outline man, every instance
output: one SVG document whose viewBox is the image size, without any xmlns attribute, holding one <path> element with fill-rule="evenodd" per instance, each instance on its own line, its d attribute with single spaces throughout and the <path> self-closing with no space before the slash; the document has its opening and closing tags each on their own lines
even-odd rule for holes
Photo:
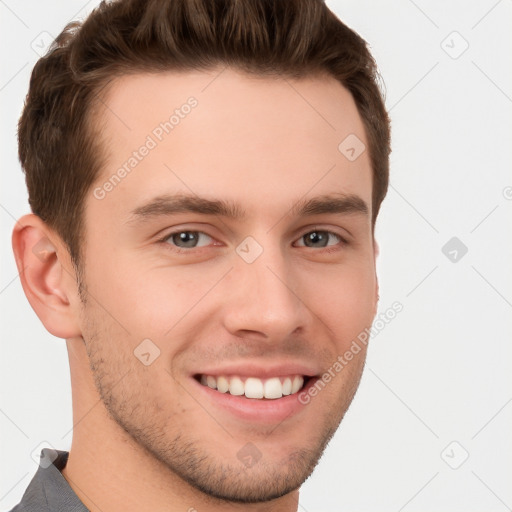
<svg viewBox="0 0 512 512">
<path fill-rule="evenodd" d="M 19 153 L 27 182 L 32 213 L 21 218 L 13 232 L 13 246 L 25 294 L 49 333 L 66 340 L 72 380 L 74 434 L 70 452 L 43 449 L 40 467 L 15 511 L 43 510 L 140 511 L 297 510 L 299 488 L 313 470 L 353 399 L 363 370 L 369 329 L 376 312 L 378 296 L 374 226 L 388 184 L 389 122 L 378 87 L 376 67 L 364 41 L 344 25 L 318 0 L 286 1 L 124 0 L 100 5 L 82 25 L 70 24 L 34 68 L 27 100 L 19 125 Z"/>
</svg>

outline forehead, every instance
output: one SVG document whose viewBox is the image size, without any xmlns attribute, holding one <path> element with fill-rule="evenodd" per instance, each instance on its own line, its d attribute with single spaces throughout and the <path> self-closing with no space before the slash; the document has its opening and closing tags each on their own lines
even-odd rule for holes
<svg viewBox="0 0 512 512">
<path fill-rule="evenodd" d="M 351 93 L 332 77 L 318 76 L 295 80 L 283 77 L 252 76 L 229 68 L 219 68 L 214 70 L 130 75 L 118 78 L 109 86 L 101 111 L 102 144 L 106 157 L 104 167 L 94 186 L 106 189 L 105 197 L 99 202 L 90 196 L 86 199 L 93 207 L 106 208 L 125 216 L 137 206 L 158 195 L 180 193 L 219 197 L 242 201 L 247 211 L 260 207 L 265 198 L 267 215 L 277 214 L 281 204 L 288 204 L 301 197 L 336 192 L 357 195 L 371 205 L 371 170 L 364 127 Z M 360 153 L 357 159 L 347 158 L 345 140 Z"/>
</svg>

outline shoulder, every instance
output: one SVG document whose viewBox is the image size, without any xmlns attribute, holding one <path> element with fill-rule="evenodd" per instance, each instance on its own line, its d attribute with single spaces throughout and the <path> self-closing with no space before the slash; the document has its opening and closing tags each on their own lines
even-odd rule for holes
<svg viewBox="0 0 512 512">
<path fill-rule="evenodd" d="M 34 476 L 28 486 L 19 504 L 8 512 L 88 512 L 88 510 L 79 499 L 67 482 L 61 472 L 67 462 L 69 452 L 43 448 L 41 452 L 39 466 Z"/>
</svg>

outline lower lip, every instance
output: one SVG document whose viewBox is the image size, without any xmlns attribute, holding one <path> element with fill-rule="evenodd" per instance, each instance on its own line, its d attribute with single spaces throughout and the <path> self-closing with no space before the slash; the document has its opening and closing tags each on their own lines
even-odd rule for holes
<svg viewBox="0 0 512 512">
<path fill-rule="evenodd" d="M 251 399 L 244 396 L 237 396 L 226 393 L 222 393 L 199 383 L 196 379 L 192 378 L 193 383 L 199 388 L 199 392 L 218 407 L 238 418 L 252 423 L 271 424 L 279 423 L 300 413 L 306 406 L 299 401 L 299 395 L 307 391 L 316 382 L 317 378 L 310 378 L 304 387 L 299 392 L 292 395 L 284 396 L 279 399 Z"/>
</svg>

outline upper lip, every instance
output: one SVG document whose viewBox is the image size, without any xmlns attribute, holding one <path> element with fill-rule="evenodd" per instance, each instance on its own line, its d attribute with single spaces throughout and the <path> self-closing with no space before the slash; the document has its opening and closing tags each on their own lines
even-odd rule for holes
<svg viewBox="0 0 512 512">
<path fill-rule="evenodd" d="M 240 363 L 224 364 L 222 367 L 208 368 L 195 372 L 195 375 L 223 376 L 234 375 L 242 377 L 254 377 L 262 379 L 280 376 L 299 375 L 310 377 L 319 375 L 319 370 L 315 368 L 310 364 L 287 362 L 267 364 L 259 363 L 251 363 Z"/>
</svg>

